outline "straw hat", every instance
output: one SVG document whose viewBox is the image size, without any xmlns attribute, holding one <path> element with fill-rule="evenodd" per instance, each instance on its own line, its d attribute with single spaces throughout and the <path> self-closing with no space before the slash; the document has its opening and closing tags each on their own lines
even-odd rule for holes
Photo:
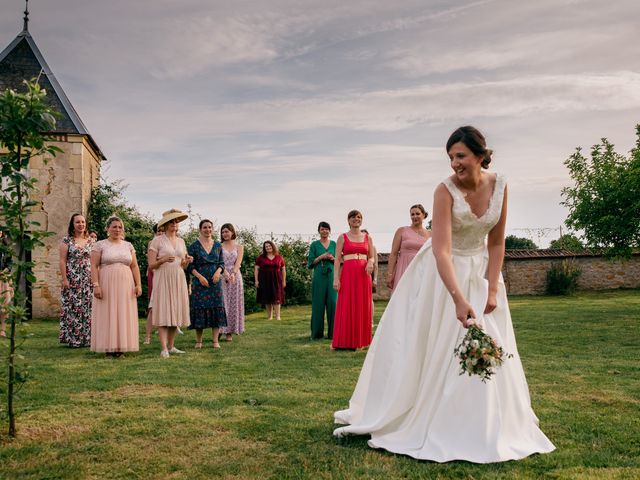
<svg viewBox="0 0 640 480">
<path fill-rule="evenodd" d="M 178 209 L 170 209 L 170 210 L 163 212 L 163 216 L 161 220 L 157 224 L 158 229 L 170 221 L 176 219 L 178 223 L 183 221 L 189 218 L 187 214 Z"/>
</svg>

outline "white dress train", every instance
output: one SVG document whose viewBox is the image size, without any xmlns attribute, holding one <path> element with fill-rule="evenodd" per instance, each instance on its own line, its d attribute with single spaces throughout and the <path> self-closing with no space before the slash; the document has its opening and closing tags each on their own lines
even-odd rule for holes
<svg viewBox="0 0 640 480">
<path fill-rule="evenodd" d="M 488 259 L 485 237 L 500 217 L 504 195 L 505 179 L 498 174 L 487 212 L 479 218 L 474 215 L 462 194 L 449 179 L 443 181 L 453 198 L 452 219 L 453 262 L 459 285 L 478 316 L 477 322 L 514 358 L 508 358 L 491 379 L 484 383 L 476 376 L 459 375 L 460 366 L 452 351 L 467 332 L 456 318 L 454 303 L 438 274 L 430 240 L 426 242 L 400 280 L 383 315 L 367 355 L 348 409 L 334 413 L 336 423 L 349 425 L 334 430 L 336 436 L 370 434 L 369 446 L 421 459 L 442 462 L 457 460 L 486 463 L 520 459 L 532 454 L 551 452 L 555 447 L 538 427 L 538 420 L 531 407 L 529 392 L 516 344 L 504 283 L 500 277 L 496 309 L 490 314 L 482 316 L 488 293 L 486 274 Z"/>
</svg>

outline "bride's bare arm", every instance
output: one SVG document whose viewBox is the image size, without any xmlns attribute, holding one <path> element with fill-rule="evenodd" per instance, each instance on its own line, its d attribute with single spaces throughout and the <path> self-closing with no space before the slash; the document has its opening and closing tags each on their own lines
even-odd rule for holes
<svg viewBox="0 0 640 480">
<path fill-rule="evenodd" d="M 466 328 L 476 316 L 471 306 L 460 290 L 453 265 L 452 252 L 452 213 L 453 199 L 444 184 L 440 184 L 435 190 L 432 223 L 432 246 L 439 274 L 445 286 L 449 292 L 456 306 L 456 317 Z"/>
<path fill-rule="evenodd" d="M 505 251 L 505 231 L 507 212 L 507 187 L 505 186 L 501 215 L 497 223 L 488 234 L 488 248 L 489 260 L 487 272 L 489 285 L 488 290 L 488 298 L 484 313 L 491 313 L 496 307 L 496 295 L 498 287 L 498 282 L 503 263 Z"/>
</svg>

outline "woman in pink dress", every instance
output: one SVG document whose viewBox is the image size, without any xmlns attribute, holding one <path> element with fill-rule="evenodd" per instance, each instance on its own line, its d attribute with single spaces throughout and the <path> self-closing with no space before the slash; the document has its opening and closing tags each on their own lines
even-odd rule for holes
<svg viewBox="0 0 640 480">
<path fill-rule="evenodd" d="M 362 222 L 362 214 L 357 210 L 353 210 L 348 213 L 349 232 L 345 233 L 338 237 L 334 265 L 334 289 L 338 292 L 332 344 L 332 349 L 356 349 L 368 346 L 372 338 L 372 276 L 375 261 L 373 243 L 371 237 L 360 230 Z"/>
<path fill-rule="evenodd" d="M 91 321 L 91 351 L 105 353 L 109 356 L 119 357 L 125 352 L 139 351 L 137 298 L 142 294 L 140 273 L 133 245 L 124 240 L 124 226 L 120 217 L 112 216 L 107 221 L 107 239 L 94 243 L 91 254 L 91 277 L 94 297 L 92 302 Z"/>
<path fill-rule="evenodd" d="M 158 229 L 164 226 L 164 233 L 153 238 L 148 248 L 148 266 L 154 271 L 153 284 L 153 289 L 150 300 L 150 306 L 153 312 L 152 325 L 158 327 L 162 358 L 169 358 L 170 354 L 184 354 L 185 352 L 175 347 L 175 338 L 179 327 L 190 325 L 189 299 L 188 288 L 184 270 L 194 259 L 187 254 L 187 248 L 183 239 L 178 236 L 179 223 L 187 219 L 189 215 L 177 209 L 171 209 L 164 212 L 162 218 L 158 223 Z"/>
<path fill-rule="evenodd" d="M 243 281 L 241 271 L 244 249 L 242 245 L 237 244 L 235 228 L 231 223 L 224 223 L 221 228 L 220 234 L 222 241 L 222 254 L 225 266 L 223 277 L 222 289 L 224 297 L 224 303 L 227 319 L 227 326 L 221 328 L 220 332 L 225 335 L 226 341 L 232 341 L 232 334 L 242 334 L 245 330 L 244 321 L 245 317 L 244 304 L 244 296 Z"/>
<path fill-rule="evenodd" d="M 426 241 L 431 238 L 431 232 L 423 227 L 423 223 L 428 215 L 422 204 L 415 204 L 410 209 L 411 225 L 399 228 L 395 233 L 388 262 L 387 285 L 390 289 L 394 289 L 407 268 L 415 256 Z"/>
</svg>

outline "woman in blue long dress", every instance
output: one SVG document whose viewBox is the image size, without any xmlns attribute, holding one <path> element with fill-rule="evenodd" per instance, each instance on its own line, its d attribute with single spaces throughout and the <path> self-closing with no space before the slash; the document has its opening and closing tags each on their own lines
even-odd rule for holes
<svg viewBox="0 0 640 480">
<path fill-rule="evenodd" d="M 191 322 L 189 329 L 196 329 L 196 349 L 202 348 L 203 329 L 212 328 L 213 348 L 220 348 L 218 339 L 220 328 L 226 326 L 227 324 L 221 280 L 224 269 L 224 263 L 221 244 L 213 239 L 212 235 L 213 229 L 213 223 L 207 219 L 200 221 L 199 228 L 200 234 L 198 239 L 191 244 L 188 249 L 189 255 L 193 257 L 193 261 L 187 268 L 188 273 L 196 277 L 192 283 L 192 289 L 190 307 L 190 318 Z"/>
</svg>

